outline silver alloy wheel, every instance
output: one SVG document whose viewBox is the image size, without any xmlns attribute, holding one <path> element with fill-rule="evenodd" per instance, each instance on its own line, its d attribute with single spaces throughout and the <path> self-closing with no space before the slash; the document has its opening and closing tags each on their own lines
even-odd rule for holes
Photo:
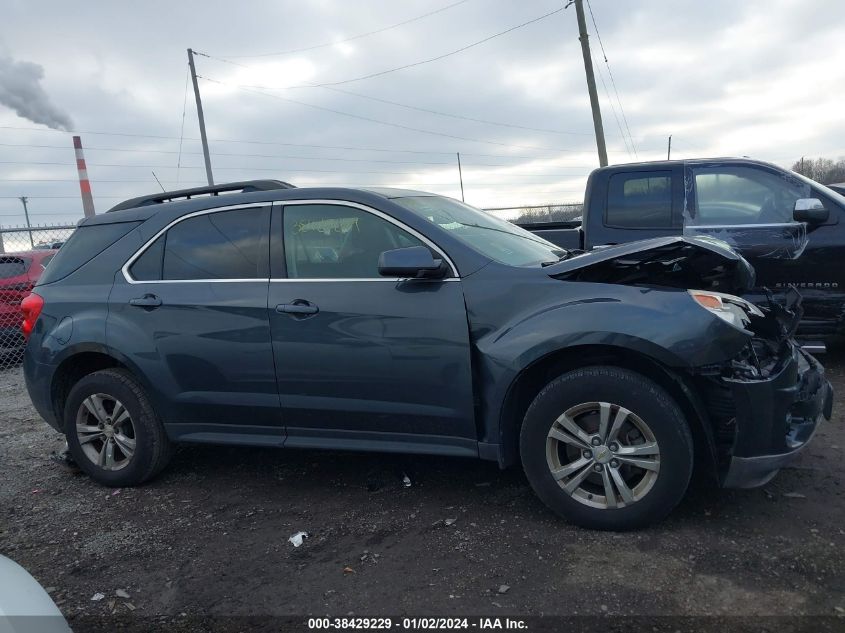
<svg viewBox="0 0 845 633">
<path fill-rule="evenodd" d="M 86 398 L 79 407 L 76 418 L 76 433 L 83 452 L 89 460 L 105 470 L 115 471 L 126 467 L 132 459 L 136 445 L 135 429 L 129 412 L 119 400 L 107 394 L 97 393 Z"/>
<path fill-rule="evenodd" d="M 660 470 L 660 450 L 655 437 L 648 425 L 638 416 L 621 406 L 605 402 L 586 402 L 571 407 L 554 421 L 547 436 L 546 457 L 551 474 L 564 491 L 578 501 L 591 507 L 606 509 L 627 507 L 645 497 L 655 484 Z"/>
</svg>

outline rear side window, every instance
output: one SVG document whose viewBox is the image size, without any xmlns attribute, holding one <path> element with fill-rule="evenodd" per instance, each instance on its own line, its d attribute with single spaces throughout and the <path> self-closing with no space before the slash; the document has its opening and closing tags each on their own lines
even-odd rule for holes
<svg viewBox="0 0 845 633">
<path fill-rule="evenodd" d="M 270 208 L 264 207 L 209 213 L 186 219 L 176 224 L 146 249 L 130 268 L 131 277 L 138 281 L 169 280 L 246 279 L 267 278 Z"/>
<path fill-rule="evenodd" d="M 609 181 L 606 220 L 607 225 L 616 227 L 637 229 L 654 228 L 672 228 L 672 204 L 671 171 L 646 172 L 618 173 L 611 176 Z"/>
<path fill-rule="evenodd" d="M 140 222 L 121 222 L 123 223 L 84 225 L 78 227 L 54 257 L 40 278 L 39 285 L 48 284 L 63 278 L 75 271 L 123 237 L 140 224 Z"/>
<path fill-rule="evenodd" d="M 0 256 L 0 279 L 7 279 L 19 276 L 27 272 L 30 260 L 24 258 L 12 256 Z"/>
</svg>

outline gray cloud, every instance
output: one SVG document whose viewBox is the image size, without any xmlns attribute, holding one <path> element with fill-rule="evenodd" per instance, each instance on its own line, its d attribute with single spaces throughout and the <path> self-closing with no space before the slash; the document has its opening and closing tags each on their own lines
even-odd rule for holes
<svg viewBox="0 0 845 633">
<path fill-rule="evenodd" d="M 234 12 L 222 0 L 149 0 L 143 3 L 101 3 L 95 15 L 85 15 L 61 0 L 43 0 L 36 9 L 29 2 L 6 2 L 4 21 L 18 26 L 3 32 L 0 52 L 44 65 L 51 98 L 72 114 L 82 134 L 98 211 L 125 198 L 157 191 L 152 169 L 167 187 L 202 185 L 204 172 L 192 91 L 188 85 L 181 169 L 177 170 L 188 46 L 248 67 L 197 57 L 199 75 L 231 84 L 271 86 L 278 97 L 310 103 L 322 110 L 200 79 L 216 181 L 277 178 L 298 184 L 405 185 L 460 197 L 455 152 L 461 153 L 466 201 L 484 207 L 579 200 L 597 159 L 574 8 L 443 60 L 343 86 L 354 92 L 435 111 L 565 133 L 505 127 L 399 107 L 321 88 L 283 89 L 284 85 L 338 81 L 433 57 L 553 10 L 561 0 L 473 0 L 421 20 L 338 46 L 273 57 L 233 57 L 302 48 L 371 31 L 449 4 L 455 0 L 362 0 L 352 3 L 341 0 L 253 0 L 248 11 Z M 587 20 L 597 68 L 610 88 L 598 85 L 611 163 L 665 158 L 668 134 L 673 134 L 672 157 L 748 155 L 789 165 L 802 156 L 845 156 L 845 130 L 840 113 L 845 91 L 845 3 L 828 0 L 638 0 L 590 0 L 638 152 L 627 151 L 608 96 L 614 93 L 591 20 Z M 0 223 L 23 223 L 18 195 L 31 196 L 30 213 L 40 222 L 81 216 L 74 151 L 68 134 L 35 127 L 0 106 Z M 337 114 L 330 109 L 402 126 L 398 127 Z"/>
<path fill-rule="evenodd" d="M 0 103 L 14 110 L 19 116 L 54 129 L 68 131 L 73 127 L 69 116 L 53 104 L 41 84 L 45 72 L 41 65 L 25 61 L 17 61 L 7 56 L 0 56 Z"/>
</svg>

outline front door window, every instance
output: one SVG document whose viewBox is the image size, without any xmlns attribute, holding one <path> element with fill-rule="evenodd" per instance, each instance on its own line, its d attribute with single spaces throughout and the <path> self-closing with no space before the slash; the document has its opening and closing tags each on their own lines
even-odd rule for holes
<svg viewBox="0 0 845 633">
<path fill-rule="evenodd" d="M 684 223 L 700 226 L 749 225 L 791 223 L 795 200 L 811 196 L 808 186 L 797 179 L 784 174 L 777 174 L 764 170 L 741 166 L 717 166 L 693 167 L 692 172 L 694 180 L 696 204 L 694 209 L 689 210 Z"/>
<path fill-rule="evenodd" d="M 423 245 L 421 241 L 406 231 L 375 215 L 347 205 L 286 205 L 284 212 L 284 242 L 287 273 L 289 278 L 304 279 L 356 279 L 379 278 L 378 265 L 380 253 L 390 250 Z"/>
</svg>

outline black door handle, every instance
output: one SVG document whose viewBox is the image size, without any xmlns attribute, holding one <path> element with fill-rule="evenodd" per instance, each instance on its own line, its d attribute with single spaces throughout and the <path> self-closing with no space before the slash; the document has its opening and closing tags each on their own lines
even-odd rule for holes
<svg viewBox="0 0 845 633">
<path fill-rule="evenodd" d="M 130 299 L 129 304 L 133 306 L 139 307 L 152 308 L 162 306 L 162 301 L 158 296 L 151 294 L 147 294 L 142 297 Z"/>
<path fill-rule="evenodd" d="M 295 300 L 293 303 L 278 304 L 275 309 L 278 313 L 290 314 L 296 316 L 304 316 L 317 314 L 319 310 L 318 306 L 304 300 Z"/>
</svg>

